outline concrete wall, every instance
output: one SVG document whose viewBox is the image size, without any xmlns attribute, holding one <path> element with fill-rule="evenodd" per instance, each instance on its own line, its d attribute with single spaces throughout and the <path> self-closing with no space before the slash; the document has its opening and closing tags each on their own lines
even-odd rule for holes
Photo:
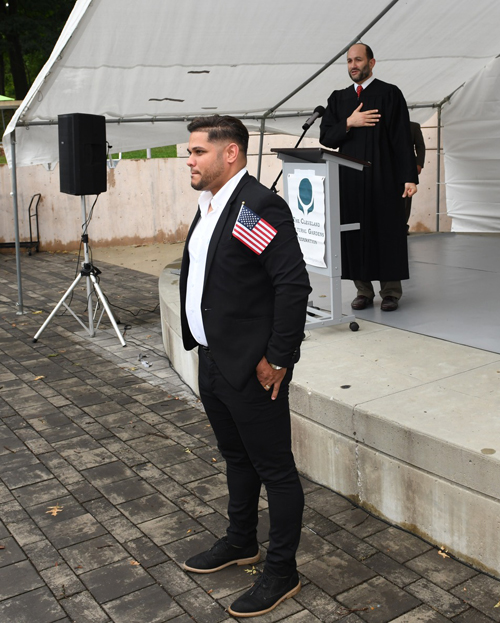
<svg viewBox="0 0 500 623">
<path fill-rule="evenodd" d="M 186 145 L 178 145 L 179 157 L 174 159 L 122 160 L 115 169 L 108 170 L 108 191 L 98 198 L 89 232 L 91 245 L 97 247 L 155 243 L 168 243 L 184 241 L 196 207 L 196 193 L 191 189 L 186 164 Z M 49 172 L 42 166 L 18 168 L 18 195 L 20 240 L 30 239 L 27 212 L 31 197 L 40 192 L 39 221 L 41 249 L 51 251 L 70 251 L 79 248 L 81 231 L 81 198 L 59 192 L 59 168 Z M 428 148 L 425 168 L 421 176 L 419 191 L 412 202 L 411 231 L 436 231 L 436 154 L 435 145 L 436 129 L 431 122 L 423 129 Z M 6 165 L 0 165 L 0 242 L 14 241 L 14 224 L 11 191 L 11 172 Z M 261 177 L 263 183 L 270 187 L 280 170 L 281 163 L 270 150 L 274 146 L 293 147 L 298 139 L 288 136 L 265 136 Z M 249 170 L 254 176 L 257 172 L 258 136 L 252 136 L 250 145 Z M 306 139 L 300 146 L 319 146 L 317 139 Z M 448 218 L 441 218 L 441 231 L 449 231 Z M 445 201 L 443 195 L 442 207 L 444 212 Z"/>
</svg>

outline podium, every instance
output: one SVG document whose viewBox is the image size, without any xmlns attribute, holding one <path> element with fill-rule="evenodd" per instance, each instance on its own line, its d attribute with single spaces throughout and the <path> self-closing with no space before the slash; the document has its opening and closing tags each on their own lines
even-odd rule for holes
<svg viewBox="0 0 500 623">
<path fill-rule="evenodd" d="M 305 329 L 310 329 L 339 324 L 349 323 L 351 330 L 357 331 L 359 326 L 355 321 L 355 315 L 342 316 L 341 273 L 341 233 L 361 228 L 359 223 L 340 224 L 339 166 L 346 166 L 361 171 L 366 166 L 370 166 L 369 162 L 361 161 L 334 151 L 321 148 L 274 148 L 272 149 L 283 162 L 283 182 L 285 199 L 291 208 L 297 204 L 296 189 L 291 187 L 304 172 L 313 172 L 316 178 L 324 178 L 324 267 L 309 263 L 305 252 L 306 263 L 309 271 L 328 277 L 330 289 L 330 310 L 308 306 Z M 297 222 L 310 223 L 307 219 L 298 218 L 295 212 L 294 219 L 302 248 L 304 240 L 297 226 Z M 304 217 L 306 217 L 305 210 L 301 207 Z M 321 237 L 321 231 L 314 234 Z"/>
</svg>

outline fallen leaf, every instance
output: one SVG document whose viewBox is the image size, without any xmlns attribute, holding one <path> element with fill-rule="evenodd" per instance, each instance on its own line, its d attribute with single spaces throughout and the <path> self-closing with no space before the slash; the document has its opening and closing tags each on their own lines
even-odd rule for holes
<svg viewBox="0 0 500 623">
<path fill-rule="evenodd" d="M 217 459 L 213 457 L 212 460 L 212 462 L 217 462 Z"/>
<path fill-rule="evenodd" d="M 444 552 L 446 551 L 440 550 L 439 549 L 438 554 L 444 558 L 449 558 L 449 555 Z"/>
<path fill-rule="evenodd" d="M 52 353 L 54 354 L 50 354 L 49 353 L 48 358 L 51 358 L 59 356 L 59 354 L 57 353 Z"/>
<path fill-rule="evenodd" d="M 37 311 L 33 311 L 33 314 L 36 315 L 44 313 L 41 311 L 43 310 L 39 310 Z"/>
<path fill-rule="evenodd" d="M 499 608 L 500 606 L 500 601 L 493 607 L 495 608 Z"/>
<path fill-rule="evenodd" d="M 57 516 L 63 509 L 63 507 L 58 505 L 56 505 L 54 506 L 48 507 L 48 509 L 46 512 L 46 514 L 50 514 L 53 516 Z"/>
<path fill-rule="evenodd" d="M 0 545 L 0 549 L 5 549 L 5 546 L 4 545 Z"/>
<path fill-rule="evenodd" d="M 134 566 L 140 566 L 140 563 L 134 560 L 133 560 L 129 562 L 131 563 L 130 564 Z"/>
<path fill-rule="evenodd" d="M 37 381 L 45 378 L 45 376 L 41 375 L 34 378 L 36 379 L 33 380 Z"/>
<path fill-rule="evenodd" d="M 187 453 L 191 453 L 191 450 L 188 448 L 186 448 L 184 452 Z"/>
<path fill-rule="evenodd" d="M 245 572 L 251 575 L 256 575 L 258 574 L 258 570 L 253 566 L 249 569 L 245 569 Z"/>
<path fill-rule="evenodd" d="M 187 530 L 187 534 L 188 534 L 193 530 L 189 529 Z"/>
</svg>

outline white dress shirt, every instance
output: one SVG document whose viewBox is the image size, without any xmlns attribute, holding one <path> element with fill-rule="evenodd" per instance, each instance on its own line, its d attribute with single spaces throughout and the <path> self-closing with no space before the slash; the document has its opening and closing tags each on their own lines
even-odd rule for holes
<svg viewBox="0 0 500 623">
<path fill-rule="evenodd" d="M 209 191 L 203 191 L 199 198 L 199 207 L 201 216 L 191 236 L 188 247 L 190 262 L 187 282 L 186 305 L 186 311 L 187 319 L 191 333 L 198 343 L 204 346 L 208 346 L 203 323 L 201 309 L 201 302 L 203 291 L 207 254 L 212 235 L 223 210 L 239 182 L 248 169 L 243 168 L 235 175 L 214 195 Z M 211 205 L 212 211 L 208 211 Z"/>
</svg>

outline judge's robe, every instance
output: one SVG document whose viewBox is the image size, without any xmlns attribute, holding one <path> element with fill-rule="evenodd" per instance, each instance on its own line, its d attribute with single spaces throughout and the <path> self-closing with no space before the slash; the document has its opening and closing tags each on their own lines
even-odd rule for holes
<svg viewBox="0 0 500 623">
<path fill-rule="evenodd" d="M 406 102 L 400 90 L 395 86 L 376 79 L 362 92 L 359 101 L 353 86 L 332 93 L 321 124 L 320 141 L 325 147 L 339 148 L 340 153 L 372 163 L 361 172 L 340 165 L 340 203 L 342 224 L 360 222 L 361 229 L 342 233 L 342 278 L 365 281 L 395 281 L 409 278 L 406 221 L 403 195 L 405 182 L 418 182 L 415 158 L 411 142 L 409 116 Z M 362 102 L 364 111 L 377 109 L 381 116 L 375 126 L 346 129 L 346 120 Z"/>
</svg>

